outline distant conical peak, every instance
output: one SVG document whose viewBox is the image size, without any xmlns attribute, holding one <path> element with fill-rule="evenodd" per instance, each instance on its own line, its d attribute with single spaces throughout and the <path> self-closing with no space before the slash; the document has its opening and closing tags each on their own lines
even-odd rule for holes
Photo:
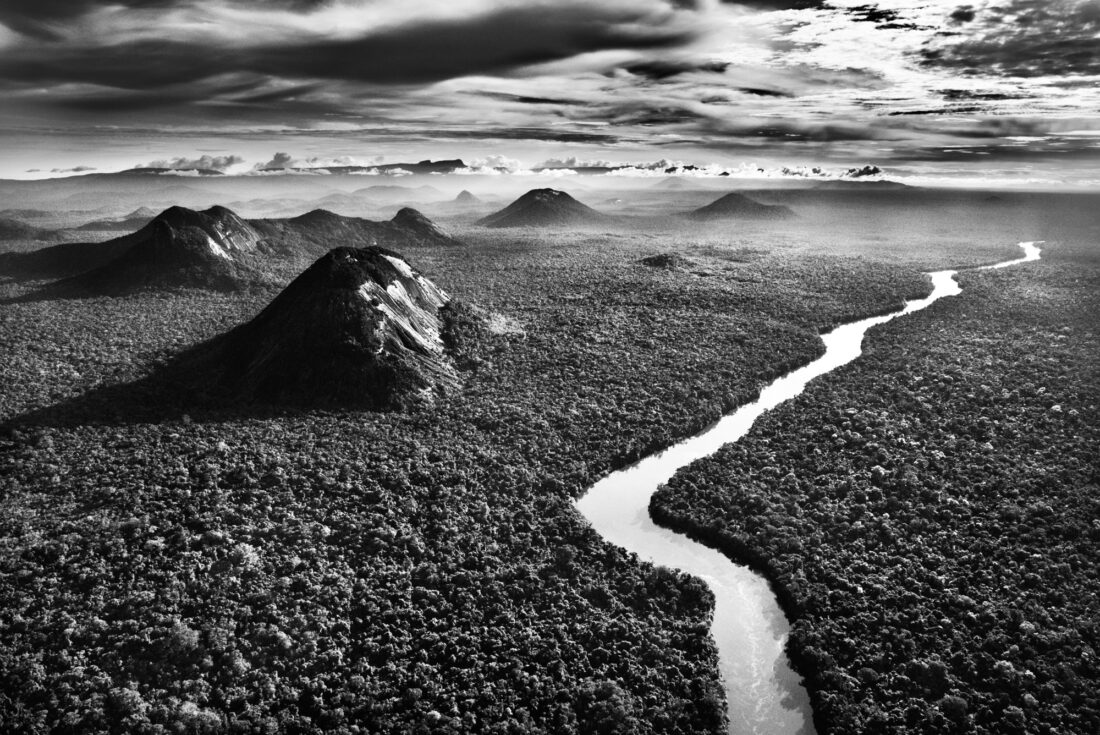
<svg viewBox="0 0 1100 735">
<path fill-rule="evenodd" d="M 417 209 L 410 207 L 402 207 L 395 215 L 392 219 L 393 222 L 406 225 L 428 225 L 434 227 L 434 223 Z"/>
<path fill-rule="evenodd" d="M 578 201 L 567 193 L 559 190 L 544 188 L 528 191 L 505 208 L 480 220 L 479 224 L 492 227 L 558 226 L 568 226 L 606 221 L 607 216 Z"/>
</svg>

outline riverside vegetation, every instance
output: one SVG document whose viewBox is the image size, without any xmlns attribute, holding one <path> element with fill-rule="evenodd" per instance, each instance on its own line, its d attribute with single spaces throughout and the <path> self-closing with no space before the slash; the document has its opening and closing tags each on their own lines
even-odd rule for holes
<svg viewBox="0 0 1100 735">
<path fill-rule="evenodd" d="M 860 360 L 813 383 L 803 395 L 763 417 L 745 438 L 684 470 L 652 499 L 651 510 L 658 521 L 718 547 L 771 579 L 792 622 L 788 651 L 807 680 L 819 732 L 1091 733 L 1100 730 L 1100 613 L 1095 592 L 1100 582 L 1100 366 L 1100 255 L 1093 247 L 1063 243 L 1045 247 L 1042 261 L 1003 270 L 963 273 L 963 295 L 873 330 Z"/>
<path fill-rule="evenodd" d="M 143 381 L 184 350 L 255 315 L 275 292 L 146 294 L 117 299 L 25 300 L 1 305 L 0 413 L 8 426 L 0 440 L 0 541 L 0 723 L 5 731 L 254 732 L 720 732 L 723 710 L 707 628 L 711 599 L 700 582 L 641 564 L 600 541 L 575 512 L 570 501 L 603 473 L 688 434 L 754 394 L 759 385 L 820 353 L 816 332 L 832 323 L 889 309 L 929 288 L 912 266 L 783 244 L 763 229 L 742 236 L 699 239 L 623 234 L 469 233 L 466 248 L 404 250 L 411 263 L 459 300 L 478 305 L 485 317 L 471 323 L 462 388 L 408 413 L 193 409 L 164 400 Z M 673 249 L 699 267 L 671 271 L 639 265 L 638 258 Z M 1010 242 L 975 247 L 960 257 L 991 262 L 1013 253 Z M 85 400 L 111 385 L 112 406 Z M 0 285 L 9 296 L 25 295 L 35 284 Z"/>
</svg>

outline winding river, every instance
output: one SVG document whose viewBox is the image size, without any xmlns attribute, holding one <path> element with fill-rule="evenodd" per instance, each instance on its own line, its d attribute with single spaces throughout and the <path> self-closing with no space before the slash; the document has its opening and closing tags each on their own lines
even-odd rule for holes
<svg viewBox="0 0 1100 735">
<path fill-rule="evenodd" d="M 783 649 L 790 627 L 765 579 L 747 568 L 733 563 L 728 557 L 685 536 L 654 525 L 648 513 L 650 496 L 682 467 L 745 435 L 760 415 L 801 393 L 810 381 L 859 357 L 864 334 L 872 327 L 925 308 L 941 298 L 961 293 L 954 271 L 930 272 L 933 290 L 927 298 L 910 301 L 896 312 L 842 325 L 822 335 L 826 354 L 765 386 L 757 400 L 734 411 L 699 434 L 610 475 L 591 487 L 577 503 L 578 510 L 606 540 L 635 553 L 643 560 L 702 577 L 714 593 L 716 604 L 711 630 L 717 646 L 720 669 L 726 691 L 730 734 L 787 735 L 814 733 L 808 697 L 797 674 L 791 671 Z M 1000 268 L 1038 259 L 1041 251 L 1035 242 L 1023 242 L 1024 257 L 982 268 Z"/>
</svg>

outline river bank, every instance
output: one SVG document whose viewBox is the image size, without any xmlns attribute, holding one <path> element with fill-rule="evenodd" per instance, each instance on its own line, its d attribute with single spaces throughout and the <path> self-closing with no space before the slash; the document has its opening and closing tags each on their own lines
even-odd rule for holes
<svg viewBox="0 0 1100 735">
<path fill-rule="evenodd" d="M 788 651 L 810 690 L 818 733 L 879 732 L 1040 732 L 1093 733 L 1100 725 L 1096 587 L 1099 580 L 1100 537 L 1095 528 L 1098 433 L 1099 260 L 1092 246 L 1063 243 L 1045 249 L 1041 263 L 960 275 L 963 293 L 921 313 L 874 329 L 859 361 L 814 383 L 803 395 L 762 418 L 742 441 L 692 465 L 654 496 L 651 508 L 655 520 L 708 543 L 760 571 L 771 581 L 792 623 Z"/>
</svg>

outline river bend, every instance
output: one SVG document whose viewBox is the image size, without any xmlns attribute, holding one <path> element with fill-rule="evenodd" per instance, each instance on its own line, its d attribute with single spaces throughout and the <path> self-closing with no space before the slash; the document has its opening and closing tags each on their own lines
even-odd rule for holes
<svg viewBox="0 0 1100 735">
<path fill-rule="evenodd" d="M 930 273 L 933 289 L 929 297 L 909 301 L 896 312 L 841 325 L 822 335 L 826 353 L 812 362 L 781 377 L 766 386 L 755 401 L 734 411 L 697 435 L 605 477 L 589 489 L 577 503 L 578 510 L 606 540 L 637 554 L 641 559 L 703 578 L 714 594 L 716 603 L 711 631 L 718 649 L 719 664 L 727 699 L 730 734 L 805 735 L 814 732 L 808 697 L 797 675 L 791 671 L 783 649 L 790 628 L 766 579 L 717 551 L 653 523 L 648 512 L 650 496 L 680 468 L 744 436 L 763 413 L 802 393 L 809 381 L 856 359 L 861 353 L 862 339 L 869 328 L 925 308 L 939 299 L 961 293 L 952 270 Z M 992 270 L 1039 259 L 1040 250 L 1035 242 L 1023 242 L 1024 257 L 983 267 Z"/>
</svg>

